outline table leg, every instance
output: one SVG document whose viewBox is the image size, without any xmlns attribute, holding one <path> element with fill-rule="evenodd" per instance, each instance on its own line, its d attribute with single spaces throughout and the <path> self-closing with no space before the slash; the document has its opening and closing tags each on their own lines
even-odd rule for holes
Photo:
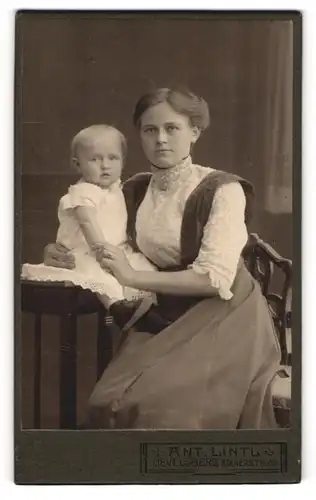
<svg viewBox="0 0 316 500">
<path fill-rule="evenodd" d="M 40 429 L 41 425 L 41 346 L 42 342 L 41 333 L 41 314 L 35 314 L 34 340 L 34 429 Z"/>
<path fill-rule="evenodd" d="M 113 320 L 111 316 L 105 315 L 102 311 L 98 315 L 98 325 L 97 348 L 97 379 L 99 379 L 108 364 L 111 360 L 112 356 L 112 334 L 111 327 L 113 324 Z"/>
<path fill-rule="evenodd" d="M 77 356 L 76 315 L 72 314 L 65 314 L 60 317 L 60 429 L 76 429 L 76 405 L 77 401 L 76 394 L 76 368 Z"/>
</svg>

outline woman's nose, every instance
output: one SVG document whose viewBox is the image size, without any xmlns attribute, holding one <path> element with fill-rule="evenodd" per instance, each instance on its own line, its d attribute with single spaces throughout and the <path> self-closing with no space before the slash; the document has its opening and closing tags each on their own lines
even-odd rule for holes
<svg viewBox="0 0 316 500">
<path fill-rule="evenodd" d="M 157 133 L 157 143 L 161 144 L 162 143 L 166 143 L 167 141 L 167 135 L 165 130 L 163 129 L 159 129 Z"/>
</svg>

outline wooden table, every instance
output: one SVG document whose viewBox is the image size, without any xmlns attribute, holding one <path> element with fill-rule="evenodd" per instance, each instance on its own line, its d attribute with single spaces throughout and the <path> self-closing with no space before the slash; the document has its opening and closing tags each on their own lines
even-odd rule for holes
<svg viewBox="0 0 316 500">
<path fill-rule="evenodd" d="M 112 318 L 107 315 L 104 308 L 93 293 L 76 286 L 69 282 L 41 282 L 26 280 L 21 280 L 21 297 L 22 311 L 34 314 L 34 428 L 41 428 L 41 358 L 42 336 L 42 314 L 55 315 L 59 317 L 59 328 L 60 342 L 59 346 L 60 364 L 59 392 L 60 406 L 60 429 L 75 429 L 77 425 L 76 418 L 76 405 L 77 337 L 77 320 L 81 315 L 90 314 L 98 314 L 97 357 L 97 369 L 96 378 L 99 378 L 112 357 L 112 337 L 109 327 L 112 323 Z"/>
</svg>

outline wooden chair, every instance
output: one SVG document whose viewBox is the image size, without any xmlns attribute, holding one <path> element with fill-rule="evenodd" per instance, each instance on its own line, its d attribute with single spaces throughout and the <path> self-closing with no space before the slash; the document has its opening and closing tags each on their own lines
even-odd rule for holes
<svg viewBox="0 0 316 500">
<path fill-rule="evenodd" d="M 243 256 L 250 272 L 259 283 L 263 294 L 267 300 L 281 348 L 281 368 L 273 384 L 273 398 L 275 414 L 280 427 L 290 427 L 291 395 L 291 353 L 288 352 L 287 343 L 287 337 L 291 335 L 291 316 L 292 312 L 291 308 L 292 294 L 292 261 L 281 256 L 269 245 L 259 238 L 257 234 L 252 233 L 244 250 Z M 273 285 L 273 278 L 277 267 L 281 272 L 282 278 L 280 286 L 280 293 L 276 293 L 271 290 Z"/>
</svg>

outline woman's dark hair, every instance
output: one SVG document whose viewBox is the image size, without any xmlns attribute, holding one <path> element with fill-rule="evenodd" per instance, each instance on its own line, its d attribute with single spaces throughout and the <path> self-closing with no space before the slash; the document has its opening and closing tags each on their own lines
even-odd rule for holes
<svg viewBox="0 0 316 500">
<path fill-rule="evenodd" d="M 189 90 L 178 88 L 168 89 L 170 88 L 160 88 L 142 96 L 137 103 L 133 115 L 133 122 L 136 128 L 139 128 L 142 114 L 149 108 L 163 102 L 167 102 L 175 111 L 188 117 L 190 122 L 191 126 L 196 126 L 200 131 L 204 131 L 209 125 L 210 121 L 208 104 L 206 102 L 202 97 L 197 96 Z"/>
</svg>

